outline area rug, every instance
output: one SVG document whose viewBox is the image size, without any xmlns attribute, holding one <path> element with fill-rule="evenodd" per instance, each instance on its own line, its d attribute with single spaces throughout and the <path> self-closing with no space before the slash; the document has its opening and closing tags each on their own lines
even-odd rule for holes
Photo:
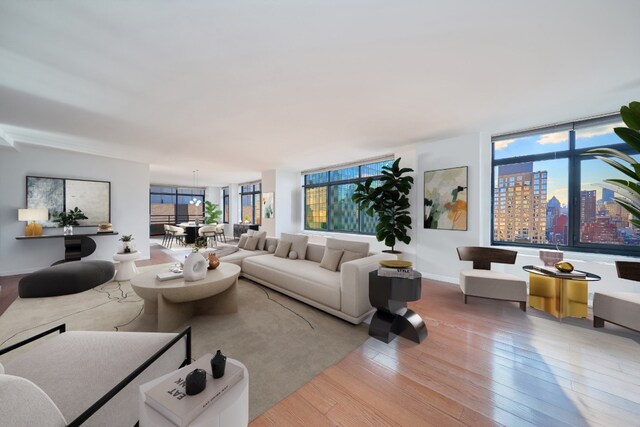
<svg viewBox="0 0 640 427">
<path fill-rule="evenodd" d="M 249 416 L 253 419 L 324 370 L 341 359 L 364 342 L 368 336 L 366 324 L 353 325 L 250 281 L 241 279 L 238 285 L 238 313 L 227 315 L 198 316 L 191 319 L 193 356 L 197 358 L 206 353 L 214 353 L 219 349 L 229 357 L 239 360 L 246 365 L 249 373 Z M 17 299 L 0 318 L 0 347 L 4 347 L 60 323 L 66 323 L 68 330 L 154 331 L 156 326 L 155 317 L 142 314 L 143 302 L 133 291 L 129 282 L 112 282 L 79 294 L 47 298 Z"/>
</svg>

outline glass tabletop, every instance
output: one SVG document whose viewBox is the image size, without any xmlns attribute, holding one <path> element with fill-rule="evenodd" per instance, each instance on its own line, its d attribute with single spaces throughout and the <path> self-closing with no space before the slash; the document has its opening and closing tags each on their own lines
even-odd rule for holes
<svg viewBox="0 0 640 427">
<path fill-rule="evenodd" d="M 545 270 L 545 268 L 554 268 L 552 267 L 547 267 L 530 265 L 526 265 L 522 267 L 524 271 L 535 274 L 561 279 L 577 280 L 588 281 L 597 281 L 602 280 L 600 276 L 584 271 L 578 270 L 574 270 L 574 272 L 584 273 L 584 276 L 572 275 L 568 273 L 560 273 L 562 272 L 555 273 L 551 271 Z"/>
</svg>

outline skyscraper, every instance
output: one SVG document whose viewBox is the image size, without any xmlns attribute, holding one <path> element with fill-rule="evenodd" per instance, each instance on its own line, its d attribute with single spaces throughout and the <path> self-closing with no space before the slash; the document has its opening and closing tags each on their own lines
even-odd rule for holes
<svg viewBox="0 0 640 427">
<path fill-rule="evenodd" d="M 606 202 L 610 202 L 614 200 L 615 191 L 614 193 L 614 191 L 607 188 L 603 188 L 602 193 L 602 199 L 601 199 L 603 203 Z"/>
<path fill-rule="evenodd" d="M 509 241 L 531 243 L 545 243 L 547 196 L 547 171 L 533 171 L 533 162 L 499 166 L 497 179 L 494 190 L 494 239 L 500 241 Z"/>
<path fill-rule="evenodd" d="M 596 190 L 586 190 L 581 192 L 581 199 L 580 212 L 581 226 L 584 226 L 586 224 L 594 222 L 596 217 Z"/>
</svg>

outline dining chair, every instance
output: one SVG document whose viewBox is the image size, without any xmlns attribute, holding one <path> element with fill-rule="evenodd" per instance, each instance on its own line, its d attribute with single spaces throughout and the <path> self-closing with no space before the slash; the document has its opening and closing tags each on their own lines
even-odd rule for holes
<svg viewBox="0 0 640 427">
<path fill-rule="evenodd" d="M 198 233 L 199 237 L 205 237 L 207 240 L 207 245 L 209 246 L 211 242 L 211 239 L 213 239 L 217 247 L 216 234 L 216 225 L 207 225 L 199 228 Z"/>
<path fill-rule="evenodd" d="M 216 227 L 215 232 L 215 236 L 216 240 L 219 239 L 220 239 L 220 241 L 224 240 L 224 243 L 227 243 L 225 233 L 224 224 L 217 224 Z"/>
</svg>

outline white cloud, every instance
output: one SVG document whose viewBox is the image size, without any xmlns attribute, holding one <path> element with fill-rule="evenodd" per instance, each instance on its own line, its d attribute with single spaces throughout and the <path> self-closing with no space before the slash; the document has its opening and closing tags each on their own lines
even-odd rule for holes
<svg viewBox="0 0 640 427">
<path fill-rule="evenodd" d="M 498 151 L 506 148 L 512 143 L 516 141 L 516 139 L 506 139 L 504 140 L 500 140 L 496 142 L 495 142 L 494 146 L 496 151 Z"/>
<path fill-rule="evenodd" d="M 543 135 L 542 137 L 538 139 L 537 143 L 542 145 L 551 144 L 559 144 L 568 141 L 568 132 L 564 131 L 563 132 L 559 132 L 548 134 Z"/>
<path fill-rule="evenodd" d="M 603 135 L 609 134 L 614 132 L 613 128 L 622 126 L 622 122 L 608 125 L 601 126 L 587 130 L 577 130 L 577 138 L 590 138 Z"/>
</svg>

